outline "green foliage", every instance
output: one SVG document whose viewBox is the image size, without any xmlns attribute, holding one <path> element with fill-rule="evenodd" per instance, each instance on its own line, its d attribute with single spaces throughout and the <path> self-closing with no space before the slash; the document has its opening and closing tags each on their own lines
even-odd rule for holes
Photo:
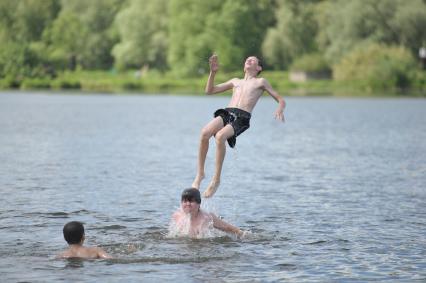
<svg viewBox="0 0 426 283">
<path fill-rule="evenodd" d="M 342 56 L 349 52 L 360 44 L 371 42 L 380 43 L 388 45 L 402 45 L 409 49 L 415 54 L 420 46 L 426 41 L 426 4 L 420 0 L 413 0 L 409 1 L 401 0 L 375 0 L 353 1 L 340 0 L 323 6 L 328 9 L 320 9 L 325 14 L 318 16 L 319 22 L 319 32 L 317 39 L 322 51 L 325 53 L 326 58 L 334 62 L 338 62 Z"/>
<path fill-rule="evenodd" d="M 337 81 L 343 81 L 368 91 L 375 90 L 391 90 L 408 88 L 412 82 L 412 71 L 417 67 L 410 52 L 406 48 L 400 47 L 390 47 L 380 44 L 370 44 L 365 46 L 360 46 L 342 58 L 339 64 L 334 67 L 333 72 L 334 76 Z"/>
<path fill-rule="evenodd" d="M 0 1 L 0 43 L 2 43 L 6 41 L 11 41 L 16 32 L 14 26 L 16 9 L 18 2 L 16 1 Z"/>
<path fill-rule="evenodd" d="M 261 46 L 265 36 L 267 28 L 272 24 L 271 19 L 273 12 L 272 8 L 269 4 L 269 1 L 261 0 L 229 0 L 224 2 L 221 10 L 218 16 L 209 20 L 206 30 L 206 34 L 210 37 L 215 39 L 211 45 L 220 58 L 221 68 L 226 71 L 242 70 L 244 60 L 249 56 L 254 55 L 261 56 Z"/>
<path fill-rule="evenodd" d="M 58 78 L 50 82 L 50 87 L 53 89 L 80 89 L 81 87 L 81 82 L 75 79 Z"/>
<path fill-rule="evenodd" d="M 307 54 L 295 60 L 291 66 L 290 70 L 295 71 L 318 72 L 328 72 L 332 71 L 328 63 L 320 53 L 315 53 L 311 54 Z"/>
<path fill-rule="evenodd" d="M 315 36 L 317 32 L 317 23 L 314 17 L 315 11 L 314 1 L 297 1 L 281 0 L 276 11 L 277 24 L 269 29 L 262 47 L 264 56 L 274 69 L 287 69 L 294 59 L 304 54 L 313 52 L 317 49 L 315 41 Z"/>
<path fill-rule="evenodd" d="M 0 1 L 0 77 L 9 77 L 6 81 L 13 82 L 12 85 L 19 85 L 24 77 L 42 77 L 47 75 L 46 63 L 43 58 L 33 46 L 34 43 L 41 40 L 42 34 L 45 28 L 50 25 L 59 12 L 60 6 L 57 0 L 52 0 L 38 1 L 34 0 L 24 0 L 20 1 Z"/>
<path fill-rule="evenodd" d="M 6 42 L 0 49 L 0 77 L 9 77 L 15 79 L 20 80 L 25 77 L 31 77 L 36 75 L 37 71 L 35 68 L 37 65 L 37 59 L 35 55 L 26 45 L 12 42 Z"/>
<path fill-rule="evenodd" d="M 145 65 L 151 67 L 163 70 L 167 68 L 168 28 L 168 17 L 167 8 L 168 0 L 132 0 L 129 6 L 120 11 L 116 18 L 116 23 L 120 37 L 120 42 L 115 45 L 112 51 L 115 59 L 115 66 L 121 70 L 128 68 L 140 68 Z"/>
<path fill-rule="evenodd" d="M 59 1 L 55 0 L 45 0 L 41 1 L 37 0 L 23 0 L 21 1 L 17 1 L 18 3 L 15 16 L 15 27 L 17 31 L 16 35 L 19 41 L 36 41 L 41 39 L 44 29 L 51 24 L 57 15 L 60 9 Z"/>
<path fill-rule="evenodd" d="M 118 39 L 112 26 L 117 12 L 121 6 L 120 1 L 116 0 L 94 0 L 90 1 L 80 0 L 74 0 L 72 1 L 62 1 L 63 6 L 59 15 L 49 28 L 45 29 L 43 38 L 49 54 L 49 59 L 57 63 L 57 68 L 63 69 L 68 68 L 73 70 L 78 66 L 88 69 L 105 68 L 111 67 L 113 63 L 113 59 L 111 53 L 111 49 Z"/>
<path fill-rule="evenodd" d="M 170 0 L 169 5 L 169 22 L 168 26 L 169 34 L 169 45 L 167 58 L 170 67 L 176 74 L 183 75 L 204 73 L 206 70 L 206 64 L 210 54 L 213 52 L 213 43 L 216 39 L 204 31 L 209 22 L 213 22 L 219 14 L 223 0 L 200 1 L 194 0 Z"/>
<path fill-rule="evenodd" d="M 422 91 L 424 94 L 426 91 L 426 72 L 423 70 L 417 69 L 419 70 L 415 70 L 411 73 L 412 83 L 412 89 Z"/>
<path fill-rule="evenodd" d="M 242 75 L 242 63 L 246 57 L 252 55 L 263 57 L 267 69 L 285 70 L 289 68 L 310 71 L 327 69 L 328 65 L 321 57 L 336 65 L 334 69 L 341 73 L 336 77 L 342 78 L 349 67 L 343 64 L 363 48 L 370 50 L 371 46 L 401 46 L 416 56 L 419 48 L 426 45 L 426 0 L 367 0 L 357 1 L 335 0 L 100 0 L 2 0 L 0 6 L 0 87 L 45 87 L 48 80 L 51 88 L 60 88 L 148 90 L 156 91 L 183 89 L 204 89 L 204 81 L 199 78 L 208 72 L 208 58 L 213 53 L 219 54 L 220 70 L 216 81 L 222 82 L 228 79 L 227 75 Z M 388 60 L 386 56 L 378 55 L 362 78 L 357 78 L 358 70 L 354 78 L 363 88 L 402 88 L 408 86 L 424 90 L 424 73 L 411 66 L 406 55 L 401 55 L 392 47 L 393 58 Z M 120 70 L 119 74 L 104 77 L 110 72 L 101 72 L 101 77 L 92 77 L 92 72 L 86 73 L 90 78 L 80 77 L 81 70 Z M 277 80 L 273 83 L 283 89 L 298 87 L 287 80 Z M 126 70 L 141 69 L 142 79 L 132 76 L 123 77 Z M 78 74 L 77 78 L 61 74 L 67 70 L 73 70 Z M 350 62 L 358 67 L 358 62 Z M 346 78 L 338 82 L 346 82 Z"/>
<path fill-rule="evenodd" d="M 15 42 L 27 42 L 40 40 L 44 29 L 51 24 L 57 15 L 60 9 L 59 1 L 55 0 L 42 0 L 44 1 L 32 0 L 10 1 L 0 1 L 0 32 L 2 40 L 7 40 Z"/>
<path fill-rule="evenodd" d="M 260 49 L 267 26 L 271 24 L 271 7 L 266 0 L 257 1 L 253 0 L 215 0 L 206 2 L 195 0 L 172 0 L 170 7 L 169 29 L 170 35 L 170 43 L 168 57 L 171 68 L 177 73 L 187 75 L 205 74 L 208 70 L 208 58 L 214 51 L 219 55 L 221 69 L 227 71 L 241 69 L 245 58 L 250 55 L 260 55 Z"/>
<path fill-rule="evenodd" d="M 56 66 L 62 69 L 69 68 L 73 70 L 76 68 L 77 64 L 81 64 L 84 60 L 80 51 L 84 48 L 84 45 L 88 36 L 88 32 L 87 28 L 74 13 L 66 12 L 61 12 L 61 15 L 56 19 L 51 27 L 45 31 L 44 38 L 49 51 L 49 58 L 54 61 L 62 63 L 62 66 Z"/>
<path fill-rule="evenodd" d="M 4 89 L 19 88 L 21 82 L 12 77 L 9 76 L 2 79 L 0 79 L 0 89 Z"/>
<path fill-rule="evenodd" d="M 45 78 L 25 78 L 20 85 L 21 89 L 46 89 L 50 88 L 50 80 Z"/>
</svg>

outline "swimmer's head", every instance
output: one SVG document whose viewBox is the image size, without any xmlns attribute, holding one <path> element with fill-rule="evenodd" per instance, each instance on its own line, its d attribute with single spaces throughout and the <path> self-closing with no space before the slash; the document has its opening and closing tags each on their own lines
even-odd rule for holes
<svg viewBox="0 0 426 283">
<path fill-rule="evenodd" d="M 64 237 L 68 244 L 77 244 L 81 243 L 85 233 L 84 232 L 84 227 L 82 223 L 77 221 L 73 221 L 68 223 L 63 227 L 63 233 Z"/>
<path fill-rule="evenodd" d="M 199 190 L 194 188 L 188 188 L 183 191 L 181 197 L 181 202 L 186 201 L 184 200 L 191 202 L 195 202 L 199 204 L 201 204 L 201 196 Z"/>
</svg>

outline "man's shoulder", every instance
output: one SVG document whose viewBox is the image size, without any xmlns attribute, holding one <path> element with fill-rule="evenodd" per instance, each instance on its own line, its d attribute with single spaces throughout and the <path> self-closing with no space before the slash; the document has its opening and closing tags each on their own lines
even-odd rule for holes
<svg viewBox="0 0 426 283">
<path fill-rule="evenodd" d="M 70 257 L 69 252 L 68 250 L 64 251 L 63 251 L 56 255 L 57 260 L 58 259 L 62 259 Z"/>
<path fill-rule="evenodd" d="M 179 210 L 175 211 L 172 215 L 172 220 L 177 221 L 179 221 L 180 220 L 182 216 L 182 212 Z"/>
<path fill-rule="evenodd" d="M 206 219 L 210 220 L 218 217 L 212 212 L 204 212 L 204 215 Z"/>
<path fill-rule="evenodd" d="M 85 249 L 86 257 L 91 258 L 99 258 L 104 251 L 101 247 L 85 247 Z"/>
<path fill-rule="evenodd" d="M 269 84 L 269 83 L 266 78 L 260 77 L 256 79 L 258 80 L 257 81 L 260 88 L 265 89 Z"/>
<path fill-rule="evenodd" d="M 90 252 L 96 252 L 102 249 L 99 247 L 93 246 L 89 246 L 91 247 L 84 247 L 85 251 Z"/>
</svg>

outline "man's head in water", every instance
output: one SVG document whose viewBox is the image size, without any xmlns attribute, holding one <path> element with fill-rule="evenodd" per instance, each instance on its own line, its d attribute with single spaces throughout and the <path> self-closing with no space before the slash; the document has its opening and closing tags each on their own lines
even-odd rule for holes
<svg viewBox="0 0 426 283">
<path fill-rule="evenodd" d="M 84 227 L 82 223 L 75 221 L 74 221 L 67 223 L 63 228 L 63 234 L 65 239 L 69 245 L 76 244 L 81 244 L 84 240 L 85 231 L 84 233 Z"/>
<path fill-rule="evenodd" d="M 255 72 L 257 76 L 258 75 L 260 74 L 263 68 L 263 66 L 261 60 L 255 56 L 251 56 L 247 58 L 244 65 L 244 72 Z"/>
<path fill-rule="evenodd" d="M 199 190 L 194 188 L 188 188 L 183 191 L 181 197 L 181 205 L 182 209 L 185 213 L 189 213 L 198 212 L 200 207 L 201 201 L 201 196 Z"/>
</svg>

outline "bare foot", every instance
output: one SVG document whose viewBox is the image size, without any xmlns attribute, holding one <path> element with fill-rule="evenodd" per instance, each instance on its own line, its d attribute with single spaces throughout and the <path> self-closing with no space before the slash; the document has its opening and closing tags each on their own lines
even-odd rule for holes
<svg viewBox="0 0 426 283">
<path fill-rule="evenodd" d="M 212 196 L 217 190 L 220 184 L 220 181 L 218 180 L 212 180 L 209 185 L 205 192 L 204 190 L 203 197 L 208 198 Z"/>
<path fill-rule="evenodd" d="M 198 175 L 198 173 L 192 184 L 192 188 L 194 188 L 199 189 L 200 187 L 201 182 L 204 178 L 205 176 L 204 174 Z"/>
</svg>

